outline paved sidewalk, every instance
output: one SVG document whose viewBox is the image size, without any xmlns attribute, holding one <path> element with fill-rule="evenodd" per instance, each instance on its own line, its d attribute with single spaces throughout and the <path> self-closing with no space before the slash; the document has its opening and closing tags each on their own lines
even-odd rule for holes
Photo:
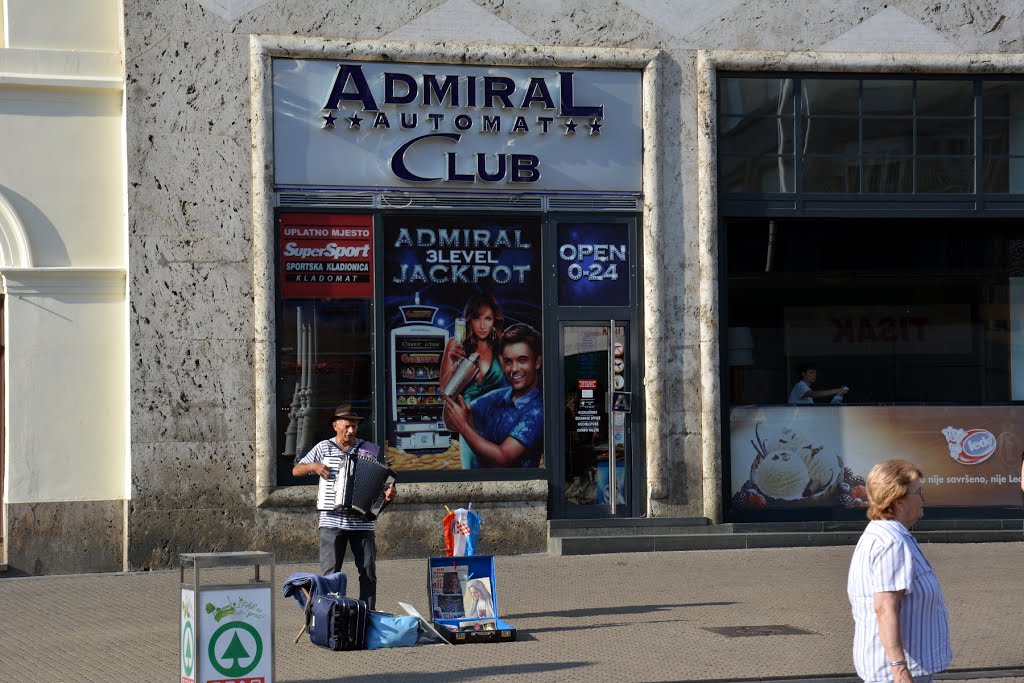
<svg viewBox="0 0 1024 683">
<path fill-rule="evenodd" d="M 518 642 L 335 653 L 314 647 L 304 636 L 298 645 L 291 643 L 301 624 L 301 611 L 276 593 L 276 680 L 290 683 L 407 681 L 429 683 L 480 681 L 703 681 L 787 679 L 851 680 L 852 621 L 845 593 L 846 573 L 852 546 L 557 557 L 534 555 L 496 558 L 500 613 L 519 630 Z M 147 573 L 0 579 L 0 681 L 35 683 L 54 681 L 175 681 L 177 676 L 179 575 L 177 570 Z M 1024 543 L 923 546 L 944 587 L 950 611 L 955 655 L 953 670 L 959 680 L 978 680 L 999 673 L 1001 683 L 1024 683 L 1021 570 L 1024 565 Z M 427 614 L 425 560 L 381 561 L 378 607 L 397 610 L 396 601 L 409 602 Z M 814 634 L 729 638 L 702 629 L 710 627 L 788 624 Z M 277 565 L 277 587 L 291 571 L 314 571 L 311 565 Z"/>
</svg>

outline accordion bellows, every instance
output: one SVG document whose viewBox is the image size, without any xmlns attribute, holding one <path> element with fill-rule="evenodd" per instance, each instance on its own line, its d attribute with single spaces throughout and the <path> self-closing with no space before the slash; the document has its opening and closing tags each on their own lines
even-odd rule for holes
<svg viewBox="0 0 1024 683">
<path fill-rule="evenodd" d="M 317 510 L 330 512 L 351 511 L 359 513 L 371 520 L 376 519 L 387 504 L 383 494 L 388 486 L 395 481 L 395 473 L 377 459 L 344 453 L 339 450 L 337 455 L 324 456 L 323 461 L 331 470 L 331 478 L 320 480 L 317 501 Z"/>
</svg>

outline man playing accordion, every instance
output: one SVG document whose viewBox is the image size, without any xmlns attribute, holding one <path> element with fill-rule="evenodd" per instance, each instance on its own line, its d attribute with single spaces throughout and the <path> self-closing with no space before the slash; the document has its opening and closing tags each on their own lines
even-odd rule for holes
<svg viewBox="0 0 1024 683">
<path fill-rule="evenodd" d="M 320 549 L 319 553 L 321 573 L 326 575 L 341 570 L 347 547 L 351 546 L 354 560 L 359 574 L 359 598 L 367 603 L 369 609 L 375 609 L 376 585 L 376 565 L 375 522 L 356 512 L 347 510 L 333 511 L 321 510 L 319 518 Z M 297 477 L 315 475 L 328 480 L 332 475 L 331 469 L 324 462 L 325 457 L 342 453 L 361 458 L 379 458 L 380 448 L 376 444 L 356 439 L 355 434 L 363 418 L 355 413 L 350 404 L 342 404 L 336 408 L 332 423 L 336 438 L 322 440 L 293 466 L 292 474 Z M 384 497 L 389 503 L 397 496 L 396 486 L 392 483 L 384 491 Z"/>
</svg>

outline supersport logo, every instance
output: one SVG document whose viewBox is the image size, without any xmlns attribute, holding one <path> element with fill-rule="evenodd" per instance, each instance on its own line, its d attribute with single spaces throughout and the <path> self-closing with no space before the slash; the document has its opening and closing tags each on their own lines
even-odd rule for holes
<svg viewBox="0 0 1024 683">
<path fill-rule="evenodd" d="M 974 429 L 966 430 L 949 426 L 941 431 L 947 442 L 951 458 L 959 463 L 967 465 L 974 465 L 983 462 L 993 455 L 996 449 L 997 441 L 992 433 L 983 429 Z"/>
</svg>

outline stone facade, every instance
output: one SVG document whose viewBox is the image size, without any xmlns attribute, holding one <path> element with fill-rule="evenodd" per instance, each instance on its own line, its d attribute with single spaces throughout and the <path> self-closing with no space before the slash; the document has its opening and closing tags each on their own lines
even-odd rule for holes
<svg viewBox="0 0 1024 683">
<path fill-rule="evenodd" d="M 311 489 L 276 491 L 266 462 L 267 382 L 260 372 L 273 341 L 257 260 L 268 249 L 264 152 L 253 128 L 263 115 L 249 50 L 261 42 L 353 58 L 450 62 L 606 66 L 620 56 L 643 66 L 646 141 L 643 209 L 646 450 L 649 516 L 721 516 L 721 467 L 714 178 L 714 73 L 722 65 L 750 70 L 1020 70 L 1015 57 L 994 61 L 991 56 L 1020 50 L 1024 12 L 1014 2 L 796 2 L 771 5 L 753 0 L 596 0 L 588 2 L 429 0 L 414 2 L 251 0 L 246 2 L 125 0 L 130 377 L 131 490 L 127 520 L 127 564 L 132 568 L 168 566 L 180 552 L 274 548 L 280 559 L 308 559 L 316 553 Z M 546 482 L 519 487 L 506 483 L 479 484 L 476 501 L 489 503 L 485 540 L 494 552 L 541 551 L 545 546 Z M 420 556 L 432 553 L 440 505 L 456 494 L 446 484 L 404 486 L 403 500 L 382 519 L 379 537 L 383 556 Z M 975 53 L 975 58 L 949 57 L 949 53 Z"/>
</svg>

